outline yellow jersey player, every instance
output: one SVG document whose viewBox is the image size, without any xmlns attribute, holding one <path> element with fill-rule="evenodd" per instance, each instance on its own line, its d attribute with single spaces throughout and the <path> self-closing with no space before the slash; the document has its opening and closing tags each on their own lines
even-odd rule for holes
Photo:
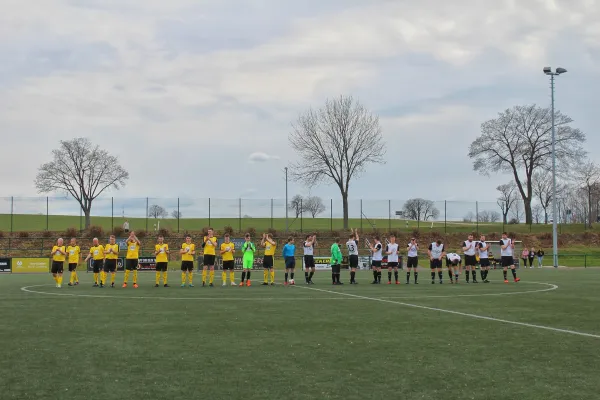
<svg viewBox="0 0 600 400">
<path fill-rule="evenodd" d="M 276 243 L 273 239 L 271 233 L 264 233 L 261 242 L 261 246 L 264 247 L 263 267 L 264 269 L 264 280 L 263 285 L 268 285 L 268 279 L 270 276 L 270 286 L 275 284 L 274 277 L 275 279 L 274 264 L 274 256 L 276 249 Z"/>
<path fill-rule="evenodd" d="M 156 269 L 156 276 L 155 287 L 159 287 L 161 273 L 162 271 L 163 283 L 163 287 L 169 287 L 168 284 L 167 273 L 169 257 L 169 248 L 168 244 L 164 243 L 164 237 L 159 235 L 158 240 L 158 244 L 155 245 Z"/>
<path fill-rule="evenodd" d="M 70 277 L 69 286 L 78 285 L 79 283 L 77 273 L 77 268 L 81 260 L 81 254 L 80 247 L 78 246 L 75 238 L 71 238 L 70 244 L 67 248 L 68 260 L 68 268 L 70 273 Z"/>
<path fill-rule="evenodd" d="M 214 235 L 214 230 L 211 228 L 209 228 L 207 234 L 203 239 L 203 247 L 204 249 L 202 279 L 202 286 L 206 286 L 206 280 L 207 270 L 210 270 L 209 282 L 209 286 L 213 288 L 214 276 L 214 269 L 217 243 L 217 239 Z"/>
<path fill-rule="evenodd" d="M 226 233 L 224 237 L 224 241 L 220 247 L 220 254 L 222 257 L 223 266 L 222 279 L 222 286 L 226 286 L 227 276 L 227 271 L 229 271 L 230 277 L 230 282 L 231 286 L 236 286 L 234 279 L 235 279 L 234 270 L 235 263 L 234 258 L 235 247 L 234 243 L 230 241 L 230 235 Z"/>
<path fill-rule="evenodd" d="M 109 271 L 111 275 L 111 287 L 114 288 L 115 287 L 115 283 L 117 264 L 119 253 L 119 247 L 116 243 L 116 239 L 114 235 L 109 236 L 109 243 L 105 247 L 105 252 L 104 250 L 105 257 L 103 274 L 101 276 L 101 280 L 100 287 L 104 287 L 106 283 L 106 279 Z"/>
<path fill-rule="evenodd" d="M 196 253 L 195 250 L 195 245 L 192 241 L 190 235 L 186 235 L 185 241 L 186 242 L 182 244 L 180 252 L 181 256 L 181 275 L 182 280 L 181 287 L 186 287 L 186 276 L 189 283 L 189 287 L 193 287 L 193 281 L 194 259 Z"/>
<path fill-rule="evenodd" d="M 94 287 L 99 287 L 99 281 L 98 276 L 103 266 L 105 256 L 104 255 L 104 247 L 99 244 L 98 238 L 93 238 L 93 245 L 90 249 L 89 253 L 85 260 L 85 264 L 92 258 L 92 265 L 94 280 Z"/>
<path fill-rule="evenodd" d="M 139 251 L 141 247 L 141 243 L 137 237 L 134 231 L 131 231 L 128 238 L 126 243 L 127 247 L 125 266 L 124 282 L 122 287 L 125 288 L 127 287 L 130 273 L 133 272 L 133 288 L 138 288 L 139 287 L 137 283 L 139 258 Z"/>
<path fill-rule="evenodd" d="M 56 245 L 53 246 L 51 254 L 52 258 L 52 262 L 51 271 L 54 279 L 56 283 L 56 288 L 61 288 L 62 284 L 62 277 L 66 253 L 63 239 L 59 238 Z"/>
</svg>

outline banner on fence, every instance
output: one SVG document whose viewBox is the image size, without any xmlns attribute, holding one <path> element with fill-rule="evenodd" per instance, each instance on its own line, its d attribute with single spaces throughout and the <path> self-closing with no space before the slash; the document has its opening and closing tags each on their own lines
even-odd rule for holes
<svg viewBox="0 0 600 400">
<path fill-rule="evenodd" d="M 243 257 L 234 257 L 234 270 L 243 270 Z M 263 257 L 255 257 L 253 267 L 253 269 L 263 268 Z M 223 264 L 222 257 L 218 256 L 215 259 L 215 269 L 219 270 L 223 270 Z M 203 266 L 203 256 L 199 256 L 197 260 L 198 260 L 197 264 L 198 270 L 202 270 Z"/>
<path fill-rule="evenodd" d="M 125 259 L 124 257 L 121 257 L 117 259 L 117 271 L 124 271 Z M 89 272 L 93 272 L 93 259 L 89 259 L 87 265 L 87 271 Z"/>
<path fill-rule="evenodd" d="M 143 271 L 151 270 L 155 270 L 156 266 L 156 258 L 154 257 L 140 257 L 138 263 L 138 268 L 136 269 Z"/>
<path fill-rule="evenodd" d="M 12 273 L 50 273 L 50 258 L 13 258 L 11 263 Z"/>
<path fill-rule="evenodd" d="M 10 273 L 11 271 L 11 259 L 9 258 L 0 258 L 0 273 Z"/>
</svg>

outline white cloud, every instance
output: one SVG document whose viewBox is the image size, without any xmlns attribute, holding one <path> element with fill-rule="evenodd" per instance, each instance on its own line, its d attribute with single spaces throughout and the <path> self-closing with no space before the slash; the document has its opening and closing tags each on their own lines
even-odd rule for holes
<svg viewBox="0 0 600 400">
<path fill-rule="evenodd" d="M 266 161 L 275 160 L 279 160 L 280 158 L 279 156 L 275 155 L 270 155 L 265 153 L 259 152 L 255 152 L 251 154 L 250 153 L 249 158 L 248 158 L 250 162 L 259 163 L 268 162 Z"/>
</svg>

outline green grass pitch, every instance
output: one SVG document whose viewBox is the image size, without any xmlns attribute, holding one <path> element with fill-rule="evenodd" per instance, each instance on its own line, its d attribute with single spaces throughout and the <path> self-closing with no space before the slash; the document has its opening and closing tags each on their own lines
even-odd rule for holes
<svg viewBox="0 0 600 400">
<path fill-rule="evenodd" d="M 220 272 L 216 272 L 216 288 L 199 288 L 200 276 L 196 275 L 196 288 L 180 288 L 180 272 L 170 272 L 170 288 L 153 288 L 154 273 L 140 273 L 141 288 L 92 288 L 92 275 L 80 271 L 81 286 L 71 287 L 56 288 L 50 275 L 0 275 L 0 318 L 2 399 L 194 399 L 386 399 L 593 399 L 600 393 L 597 367 L 600 360 L 600 323 L 598 285 L 600 269 L 539 269 L 520 271 L 521 283 L 502 284 L 500 270 L 490 272 L 492 283 L 450 285 L 444 273 L 445 285 L 430 285 L 429 270 L 420 270 L 420 285 L 369 285 L 371 274 L 361 271 L 358 285 L 331 286 L 329 272 L 317 271 L 315 286 L 261 287 L 262 271 L 254 272 L 252 288 L 220 287 Z M 296 282 L 304 282 L 302 271 L 296 275 Z M 276 279 L 281 282 L 284 273 L 277 271 Z M 119 273 L 116 280 L 120 287 L 123 275 Z"/>
</svg>

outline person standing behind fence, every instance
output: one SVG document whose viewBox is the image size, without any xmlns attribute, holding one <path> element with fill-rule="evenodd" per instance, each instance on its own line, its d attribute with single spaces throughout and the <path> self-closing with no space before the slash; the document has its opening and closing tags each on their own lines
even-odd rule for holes
<svg viewBox="0 0 600 400">
<path fill-rule="evenodd" d="M 521 258 L 523 262 L 523 267 L 526 268 L 527 268 L 527 263 L 529 254 L 529 250 L 525 247 L 524 246 L 521 256 Z"/>
<path fill-rule="evenodd" d="M 80 247 L 78 246 L 75 238 L 71 238 L 70 244 L 67 248 L 68 258 L 68 267 L 70 274 L 69 286 L 79 285 L 79 282 L 77 274 L 77 268 L 81 260 L 81 254 Z"/>
<path fill-rule="evenodd" d="M 540 248 L 536 253 L 538 261 L 538 268 L 543 268 L 543 259 L 545 254 L 543 250 Z"/>
<path fill-rule="evenodd" d="M 130 273 L 133 272 L 133 287 L 138 289 L 137 278 L 138 276 L 139 252 L 141 246 L 141 242 L 138 239 L 133 231 L 130 233 L 126 243 L 127 246 L 127 250 L 125 263 L 124 282 L 122 286 L 123 288 L 127 288 Z"/>
<path fill-rule="evenodd" d="M 203 239 L 203 247 L 204 249 L 202 279 L 202 286 L 204 287 L 206 284 L 207 270 L 209 270 L 209 287 L 213 287 L 214 277 L 215 274 L 214 269 L 216 255 L 217 239 L 214 235 L 214 232 L 212 228 L 209 228 L 207 234 Z"/>
<path fill-rule="evenodd" d="M 127 219 L 123 224 L 123 229 L 125 233 L 129 233 L 130 225 L 129 226 L 129 222 Z"/>
<path fill-rule="evenodd" d="M 350 273 L 350 284 L 357 284 L 356 279 L 355 281 L 356 272 L 359 262 L 359 253 L 358 249 L 359 241 L 359 236 L 356 228 L 349 237 L 349 239 L 346 244 L 348 250 Z"/>
<path fill-rule="evenodd" d="M 114 235 L 110 235 L 109 242 L 105 247 L 105 255 L 104 270 L 101 276 L 101 287 L 105 286 L 106 279 L 109 272 L 111 273 L 111 287 L 114 288 L 116 275 L 117 263 L 118 258 L 119 254 L 119 247 L 116 243 L 116 239 Z"/>
<path fill-rule="evenodd" d="M 104 247 L 99 244 L 98 238 L 93 238 L 93 245 L 90 249 L 89 253 L 85 260 L 86 265 L 90 257 L 92 260 L 92 266 L 94 281 L 93 287 L 99 287 L 99 272 L 103 269 L 104 257 L 105 259 L 104 251 Z"/>
<path fill-rule="evenodd" d="M 411 238 L 411 242 L 407 246 L 407 265 L 406 284 L 409 284 L 410 278 L 411 268 L 414 273 L 414 283 L 418 285 L 418 250 L 419 250 L 417 241 L 415 238 Z"/>
<path fill-rule="evenodd" d="M 333 243 L 331 247 L 331 257 L 330 261 L 332 270 L 332 285 L 342 285 L 344 284 L 340 281 L 342 257 L 342 254 L 339 243 L 340 243 L 340 238 L 335 238 Z"/>
<path fill-rule="evenodd" d="M 191 240 L 191 236 L 186 234 L 185 241 L 182 245 L 180 250 L 181 258 L 181 287 L 185 287 L 186 283 L 186 279 L 189 283 L 189 287 L 193 287 L 193 278 L 195 251 L 195 244 Z"/>
<path fill-rule="evenodd" d="M 534 268 L 533 265 L 535 257 L 535 248 L 533 247 L 531 247 L 529 251 L 528 256 L 529 264 L 530 268 Z"/>
<path fill-rule="evenodd" d="M 293 237 L 289 237 L 286 245 L 283 246 L 282 254 L 284 258 L 285 266 L 285 278 L 284 285 L 287 286 L 288 284 L 288 276 L 290 277 L 289 284 L 291 285 L 295 285 L 294 274 L 295 276 L 295 246 Z"/>
<path fill-rule="evenodd" d="M 61 288 L 62 284 L 62 277 L 64 266 L 66 252 L 63 239 L 59 238 L 56 245 L 53 246 L 51 254 L 52 258 L 52 262 L 51 271 L 54 279 L 56 283 L 56 288 Z"/>
<path fill-rule="evenodd" d="M 276 248 L 276 242 L 272 238 L 271 233 L 265 233 L 261 241 L 261 246 L 265 248 L 264 252 L 263 263 L 264 272 L 263 274 L 264 280 L 262 285 L 268 285 L 268 279 L 270 274 L 270 284 L 273 285 L 275 284 L 274 260 L 274 256 Z"/>
</svg>

